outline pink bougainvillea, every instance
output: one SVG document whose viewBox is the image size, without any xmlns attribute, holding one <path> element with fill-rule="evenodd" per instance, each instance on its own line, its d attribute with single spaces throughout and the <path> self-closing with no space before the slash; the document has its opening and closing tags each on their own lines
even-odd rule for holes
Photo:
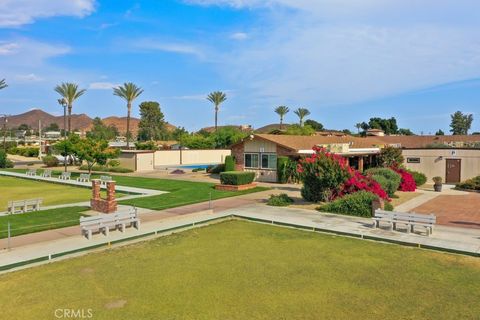
<svg viewBox="0 0 480 320">
<path fill-rule="evenodd" d="M 313 201 L 330 201 L 348 194 L 354 193 L 360 191 L 367 191 L 375 194 L 382 199 L 389 200 L 388 195 L 376 181 L 370 177 L 362 175 L 360 172 L 348 166 L 348 160 L 340 155 L 334 154 L 321 147 L 313 147 L 315 153 L 308 157 L 299 161 L 297 168 L 303 182 L 302 195 L 306 200 Z"/>
<path fill-rule="evenodd" d="M 399 190 L 405 192 L 415 192 L 416 190 L 416 185 L 415 181 L 413 177 L 409 172 L 404 169 L 396 167 L 392 167 L 392 169 L 396 172 L 401 175 L 401 183 L 399 187 Z"/>
</svg>

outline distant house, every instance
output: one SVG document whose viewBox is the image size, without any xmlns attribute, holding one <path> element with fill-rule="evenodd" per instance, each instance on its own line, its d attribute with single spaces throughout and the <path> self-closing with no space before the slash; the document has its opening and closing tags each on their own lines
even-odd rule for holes
<svg viewBox="0 0 480 320">
<path fill-rule="evenodd" d="M 366 135 L 369 136 L 376 136 L 380 137 L 385 136 L 385 132 L 383 130 L 379 129 L 369 129 L 366 131 Z"/>
<path fill-rule="evenodd" d="M 48 132 L 44 132 L 44 138 L 49 139 L 57 139 L 61 137 L 61 132 L 59 131 L 46 131 Z"/>
</svg>

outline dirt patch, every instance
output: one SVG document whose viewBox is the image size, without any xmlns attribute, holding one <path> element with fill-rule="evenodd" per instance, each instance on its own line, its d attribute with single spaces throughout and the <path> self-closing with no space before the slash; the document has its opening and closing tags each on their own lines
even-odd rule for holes
<svg viewBox="0 0 480 320">
<path fill-rule="evenodd" d="M 87 268 L 89 267 L 85 268 L 84 268 L 80 270 L 80 273 L 83 275 L 90 274 L 94 273 L 95 270 L 92 268 Z"/>
<path fill-rule="evenodd" d="M 105 306 L 106 309 L 112 309 L 123 308 L 127 302 L 127 300 L 125 300 L 121 299 L 123 300 L 119 300 L 107 303 Z"/>
</svg>

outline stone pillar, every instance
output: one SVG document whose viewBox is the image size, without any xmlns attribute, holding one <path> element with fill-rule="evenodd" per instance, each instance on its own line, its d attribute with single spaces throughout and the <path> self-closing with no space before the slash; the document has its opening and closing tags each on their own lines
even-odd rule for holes
<svg viewBox="0 0 480 320">
<path fill-rule="evenodd" d="M 96 200 L 100 199 L 100 195 L 101 181 L 98 179 L 94 179 L 90 182 L 92 182 L 92 199 Z"/>
<path fill-rule="evenodd" d="M 372 218 L 375 214 L 375 211 L 378 209 L 384 210 L 384 206 L 385 204 L 383 199 L 379 198 L 375 199 L 377 200 L 372 201 Z"/>
<path fill-rule="evenodd" d="M 107 195 L 107 201 L 111 201 L 115 200 L 115 181 L 108 181 L 106 185 Z"/>
</svg>

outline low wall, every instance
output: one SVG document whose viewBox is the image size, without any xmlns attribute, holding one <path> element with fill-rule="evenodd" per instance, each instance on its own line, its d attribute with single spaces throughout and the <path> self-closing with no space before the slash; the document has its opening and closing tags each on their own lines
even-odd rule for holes
<svg viewBox="0 0 480 320">
<path fill-rule="evenodd" d="M 223 163 L 227 155 L 231 155 L 231 150 L 223 149 L 216 149 L 214 150 L 164 150 L 156 151 L 154 155 L 154 166 L 158 167 L 159 166 L 186 165 L 200 164 L 204 164 Z"/>
</svg>

